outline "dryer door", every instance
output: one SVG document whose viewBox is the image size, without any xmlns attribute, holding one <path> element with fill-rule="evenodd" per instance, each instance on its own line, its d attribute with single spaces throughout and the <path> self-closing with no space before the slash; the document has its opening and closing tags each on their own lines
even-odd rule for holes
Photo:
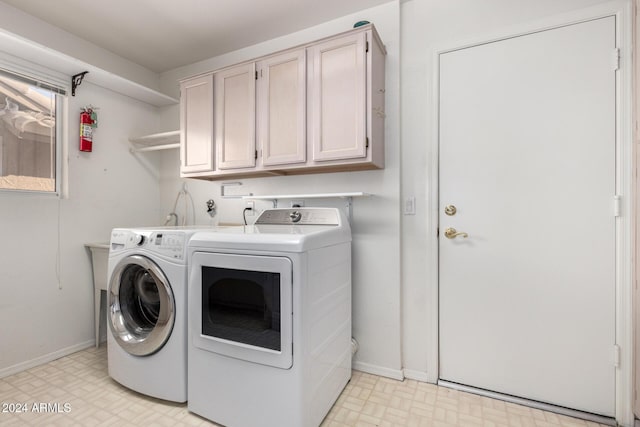
<svg viewBox="0 0 640 427">
<path fill-rule="evenodd" d="M 172 331 L 175 319 L 175 304 L 174 297 L 170 284 L 162 270 L 150 259 L 140 255 L 131 255 L 121 260 L 114 269 L 109 282 L 108 303 L 109 310 L 108 317 L 109 326 L 115 340 L 124 350 L 133 355 L 140 356 L 150 355 L 161 349 L 168 339 Z"/>
<path fill-rule="evenodd" d="M 289 370 L 292 365 L 293 337 L 292 326 L 292 261 L 285 257 L 194 252 L 191 259 L 189 287 L 189 309 L 191 317 L 191 331 L 193 345 L 198 348 L 238 359 Z"/>
</svg>

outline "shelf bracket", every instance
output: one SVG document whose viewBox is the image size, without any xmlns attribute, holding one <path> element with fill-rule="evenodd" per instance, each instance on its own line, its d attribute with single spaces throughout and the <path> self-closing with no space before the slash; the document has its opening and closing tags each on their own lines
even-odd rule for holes
<svg viewBox="0 0 640 427">
<path fill-rule="evenodd" d="M 350 224 L 352 223 L 353 211 L 353 197 L 349 196 L 350 197 L 346 197 L 346 201 L 347 201 L 346 205 L 347 213 L 347 217 Z"/>
<path fill-rule="evenodd" d="M 80 73 L 76 74 L 71 77 L 72 89 L 72 96 L 75 96 L 76 90 L 76 89 L 82 82 L 85 75 L 88 74 L 88 70 Z"/>
</svg>

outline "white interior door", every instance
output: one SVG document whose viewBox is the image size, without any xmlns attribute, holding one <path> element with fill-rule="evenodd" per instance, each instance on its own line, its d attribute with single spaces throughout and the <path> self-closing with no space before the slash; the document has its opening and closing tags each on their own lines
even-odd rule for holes
<svg viewBox="0 0 640 427">
<path fill-rule="evenodd" d="M 440 55 L 440 195 L 439 233 L 440 379 L 470 386 L 603 415 L 614 416 L 615 272 L 615 225 L 614 210 L 616 149 L 615 144 L 615 17 L 608 17 L 449 52 Z M 468 237 L 445 238 L 446 228 L 468 233 Z M 452 216 L 444 212 L 449 204 L 458 208 Z"/>
</svg>

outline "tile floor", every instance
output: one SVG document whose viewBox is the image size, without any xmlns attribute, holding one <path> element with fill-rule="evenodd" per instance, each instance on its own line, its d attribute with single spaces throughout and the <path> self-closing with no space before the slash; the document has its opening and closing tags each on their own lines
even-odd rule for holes
<svg viewBox="0 0 640 427">
<path fill-rule="evenodd" d="M 104 345 L 98 349 L 91 348 L 0 380 L 0 426 L 65 426 L 210 426 L 215 424 L 188 412 L 186 404 L 174 404 L 148 397 L 129 390 L 110 379 L 107 372 L 106 349 Z M 436 386 L 410 380 L 401 382 L 354 371 L 352 379 L 324 421 L 322 427 L 360 426 L 365 427 L 453 426 L 566 427 L 598 427 L 598 424 Z M 19 414 L 18 409 L 27 410 Z"/>
</svg>

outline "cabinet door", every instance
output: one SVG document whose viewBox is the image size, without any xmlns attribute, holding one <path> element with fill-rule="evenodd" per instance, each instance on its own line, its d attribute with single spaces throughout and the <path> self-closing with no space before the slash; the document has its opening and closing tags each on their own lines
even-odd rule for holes
<svg viewBox="0 0 640 427">
<path fill-rule="evenodd" d="M 310 74 L 310 108 L 311 134 L 313 150 L 313 161 L 320 161 L 361 158 L 366 156 L 366 66 L 365 33 L 357 33 L 315 45 L 309 48 L 312 70 Z"/>
<path fill-rule="evenodd" d="M 255 84 L 256 80 L 254 63 L 249 63 L 223 70 L 214 74 L 215 94 L 214 110 L 215 114 L 215 139 L 217 154 L 217 167 L 222 170 L 227 169 L 255 167 L 256 152 L 255 135 Z"/>
<path fill-rule="evenodd" d="M 258 83 L 258 108 L 259 144 L 262 148 L 262 161 L 265 166 L 298 163 L 306 161 L 306 51 L 302 49 L 267 58 L 257 64 L 259 76 Z"/>
<path fill-rule="evenodd" d="M 180 150 L 181 168 L 181 173 L 186 174 L 190 173 L 212 171 L 214 167 L 213 160 L 213 74 L 192 79 L 181 83 L 180 108 L 181 138 Z"/>
</svg>

